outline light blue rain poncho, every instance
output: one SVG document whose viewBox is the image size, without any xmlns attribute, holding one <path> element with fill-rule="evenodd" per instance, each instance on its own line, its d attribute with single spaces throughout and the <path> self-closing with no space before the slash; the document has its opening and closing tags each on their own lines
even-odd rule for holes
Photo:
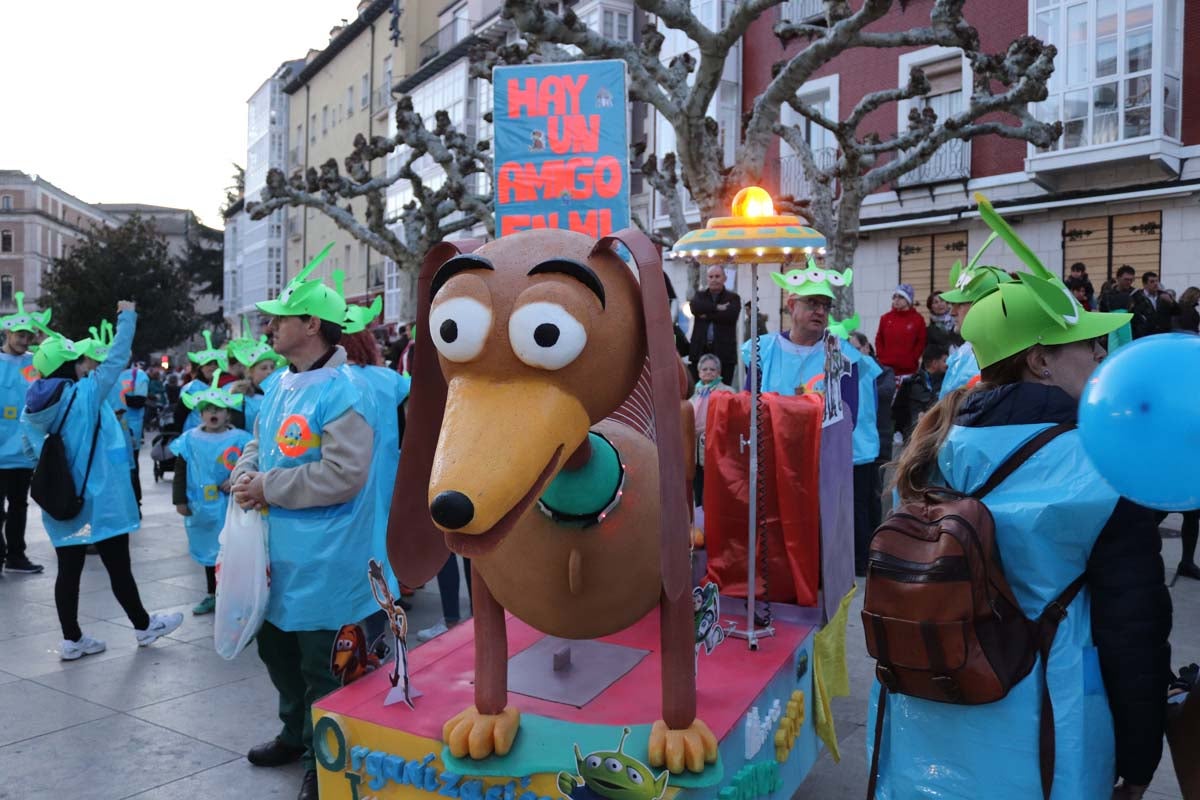
<svg viewBox="0 0 1200 800">
<path fill-rule="evenodd" d="M 876 380 L 883 370 L 873 357 L 860 353 L 861 359 L 858 363 L 858 409 L 852 437 L 853 463 L 859 465 L 872 463 L 878 459 L 880 451 L 880 440 L 877 422 L 878 395 L 875 384 Z"/>
<path fill-rule="evenodd" d="M 969 342 L 965 342 L 952 353 L 947 362 L 947 371 L 944 376 L 939 395 L 939 399 L 946 396 L 949 392 L 966 385 L 974 378 L 980 374 L 980 369 L 972 346 Z"/>
<path fill-rule="evenodd" d="M 143 440 L 144 420 L 145 410 L 144 406 L 136 408 L 129 406 L 126 398 L 131 396 L 146 399 L 149 391 L 149 378 L 145 370 L 128 368 L 122 371 L 108 398 L 109 405 L 116 411 L 123 411 L 123 421 L 128 430 L 133 450 L 140 450 Z"/>
<path fill-rule="evenodd" d="M 35 380 L 36 372 L 32 365 L 32 356 L 29 352 L 21 356 L 13 356 L 0 350 L 0 469 L 32 469 L 36 462 L 24 450 L 20 433 L 20 416 L 26 400 L 26 393 Z"/>
<path fill-rule="evenodd" d="M 118 379 L 123 365 L 129 361 L 137 316 L 134 310 L 119 313 L 115 337 L 107 359 L 81 380 L 39 379 L 30 389 L 22 422 L 22 433 L 27 454 L 35 459 L 39 456 L 44 439 L 50 430 L 57 430 L 73 394 L 77 396 L 61 430 L 77 489 L 82 485 L 94 427 L 99 422 L 100 428 L 92 468 L 84 493 L 84 506 L 79 516 L 72 520 L 60 521 L 43 512 L 44 527 L 55 547 L 91 544 L 137 530 L 141 524 L 130 478 L 127 434 L 107 404 L 107 398 Z"/>
<path fill-rule="evenodd" d="M 284 631 L 337 629 L 345 623 L 359 621 L 377 609 L 367 578 L 367 562 L 375 556 L 374 533 L 375 497 L 368 486 L 348 502 L 330 506 L 290 509 L 271 505 L 267 516 L 272 584 L 266 619 Z M 370 423 L 376 412 L 347 367 L 324 367 L 299 373 L 281 369 L 277 384 L 269 389 L 256 423 L 257 470 L 300 468 L 321 459 L 321 436 L 327 424 L 354 410 Z"/>
<path fill-rule="evenodd" d="M 203 566 L 215 566 L 219 549 L 219 536 L 223 526 L 229 501 L 229 494 L 220 490 L 220 486 L 229 479 L 246 443 L 253 437 L 243 429 L 231 428 L 219 433 L 211 433 L 198 426 L 174 439 L 169 446 L 172 453 L 183 458 L 186 463 L 188 505 L 191 515 L 183 518 L 188 539 L 190 556 Z"/>
<path fill-rule="evenodd" d="M 908 800 L 915 797 L 972 800 L 1041 798 L 1038 719 L 1041 700 L 1042 672 L 1039 659 L 1031 673 L 998 702 L 976 706 L 950 705 L 898 694 L 889 694 L 881 748 L 878 800 Z M 1007 578 L 1024 613 L 1033 620 L 1085 570 L 1090 552 L 1119 499 L 1092 467 L 1074 430 L 1050 442 L 985 499 L 994 518 L 997 544 Z M 1055 718 L 1056 756 L 1052 800 L 1107 800 L 1111 797 L 1115 765 L 1113 724 L 1091 633 L 1090 596 L 1086 587 L 1077 595 L 1059 627 L 1050 654 L 1048 677 Z M 975 491 L 1012 452 L 1049 425 L 1032 424 L 953 428 L 937 460 L 948 487 L 964 492 Z M 868 762 L 871 758 L 879 685 L 872 688 L 867 726 Z"/>
<path fill-rule="evenodd" d="M 363 390 L 371 394 L 373 408 L 376 418 L 368 420 L 376 435 L 370 475 L 364 492 L 372 495 L 376 510 L 373 531 L 374 558 L 384 565 L 385 574 L 394 594 L 399 590 L 387 556 L 386 540 L 388 516 L 399 460 L 400 447 L 397 409 L 408 397 L 411 379 L 385 367 L 351 365 L 347 367 L 360 383 Z"/>
</svg>

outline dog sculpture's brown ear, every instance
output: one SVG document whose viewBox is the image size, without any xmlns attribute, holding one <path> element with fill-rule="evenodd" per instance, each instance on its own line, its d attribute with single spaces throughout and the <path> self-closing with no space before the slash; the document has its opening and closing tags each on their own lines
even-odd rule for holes
<svg viewBox="0 0 1200 800">
<path fill-rule="evenodd" d="M 393 493 L 387 533 L 387 553 L 392 568 L 401 584 L 416 588 L 432 579 L 446 562 L 448 555 L 443 533 L 434 524 L 430 515 L 427 493 L 431 468 L 443 418 L 447 389 L 428 327 L 432 280 L 438 268 L 453 256 L 474 251 L 482 244 L 477 239 L 436 244 L 425 256 L 418 278 L 417 297 L 417 316 L 414 333 L 415 355 L 411 367 L 412 385 L 407 404 L 406 424 L 400 462 Z"/>
<path fill-rule="evenodd" d="M 683 437 L 679 434 L 682 423 L 680 415 L 680 361 L 675 349 L 673 327 L 660 257 L 654 243 L 639 229 L 630 227 L 600 239 L 593 252 L 614 250 L 618 243 L 625 244 L 638 268 L 643 309 L 659 471 L 661 550 L 660 556 L 663 590 L 668 600 L 677 601 L 691 588 L 689 557 L 690 506 L 686 492 Z"/>
</svg>

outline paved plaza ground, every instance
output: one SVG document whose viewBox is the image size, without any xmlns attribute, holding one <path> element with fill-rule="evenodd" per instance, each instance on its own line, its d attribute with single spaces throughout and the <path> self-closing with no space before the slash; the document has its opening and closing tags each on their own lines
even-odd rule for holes
<svg viewBox="0 0 1200 800">
<path fill-rule="evenodd" d="M 270 739 L 278 730 L 275 693 L 253 648 L 228 663 L 211 648 L 212 616 L 194 618 L 189 611 L 204 591 L 204 573 L 188 556 L 183 527 L 170 502 L 169 482 L 155 484 L 144 452 L 145 518 L 143 528 L 131 538 L 134 567 L 144 604 L 151 611 L 184 611 L 186 622 L 174 635 L 148 648 L 137 649 L 130 626 L 108 588 L 107 577 L 97 557 L 89 557 L 83 576 L 80 612 L 83 630 L 108 642 L 108 652 L 73 662 L 60 662 L 57 651 L 61 637 L 53 602 L 55 559 L 36 510 L 30 515 L 29 556 L 48 567 L 42 576 L 5 574 L 0 580 L 0 799 L 13 800 L 40 798 L 99 800 L 195 800 L 199 798 L 294 798 L 302 776 L 297 765 L 281 769 L 254 768 L 243 757 L 249 746 Z M 873 665 L 865 655 L 857 614 L 861 594 L 847 632 L 854 696 L 833 702 L 843 758 L 837 765 L 825 754 L 797 798 L 862 798 L 866 780 L 865 743 L 866 697 Z M 1174 665 L 1200 660 L 1200 582 L 1183 580 L 1172 589 L 1175 606 Z M 410 621 L 416 630 L 435 623 L 441 612 L 433 582 L 415 595 Z M 1167 756 L 1147 798 L 1180 798 Z M 1179 556 L 1179 539 L 1166 537 L 1163 549 L 1170 579 Z M 1164 528 L 1178 527 L 1178 517 L 1171 517 Z"/>
</svg>

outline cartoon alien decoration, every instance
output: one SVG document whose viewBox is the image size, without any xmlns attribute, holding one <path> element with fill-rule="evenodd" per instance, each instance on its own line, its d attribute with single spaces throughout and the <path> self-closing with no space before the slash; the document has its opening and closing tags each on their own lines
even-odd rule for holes
<svg viewBox="0 0 1200 800">
<path fill-rule="evenodd" d="M 645 764 L 623 752 L 623 747 L 631 729 L 625 727 L 617 751 L 597 751 L 583 756 L 578 745 L 574 746 L 578 776 L 560 771 L 557 777 L 558 787 L 563 796 L 576 800 L 658 800 L 665 795 L 670 774 L 665 770 L 656 778 Z"/>
<path fill-rule="evenodd" d="M 698 674 L 699 655 L 702 648 L 707 656 L 725 639 L 725 631 L 720 625 L 719 596 L 717 584 L 709 583 L 701 587 L 694 587 L 692 592 L 696 634 L 696 668 Z"/>
</svg>

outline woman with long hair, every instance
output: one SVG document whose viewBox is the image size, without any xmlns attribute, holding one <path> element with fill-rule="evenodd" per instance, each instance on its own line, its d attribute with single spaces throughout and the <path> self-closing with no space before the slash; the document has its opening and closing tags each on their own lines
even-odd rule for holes
<svg viewBox="0 0 1200 800">
<path fill-rule="evenodd" d="M 883 721 L 877 797 L 893 800 L 921 796 L 989 798 L 1043 797 L 1039 760 L 1039 727 L 1043 674 L 1052 698 L 1055 750 L 1052 798 L 1091 800 L 1142 796 L 1161 756 L 1169 666 L 1170 598 L 1166 591 L 1154 513 L 1116 494 L 1101 478 L 1084 453 L 1077 431 L 1069 430 L 1043 446 L 986 496 L 1003 571 L 1025 617 L 1035 621 L 1081 574 L 1086 579 L 1058 628 L 1043 672 L 1040 662 L 999 701 L 973 706 L 936 702 L 902 694 L 889 694 Z M 982 372 L 978 386 L 953 390 L 922 417 L 906 450 L 895 464 L 895 485 L 903 503 L 917 500 L 928 488 L 943 487 L 966 494 L 978 490 L 1010 455 L 1047 428 L 1076 422 L 1079 400 L 1088 378 L 1104 355 L 1103 337 L 1124 323 L 1125 316 L 1086 312 L 1059 281 L 1043 269 L 1023 274 L 976 302 L 963 324 L 963 336 L 972 344 Z M 868 730 L 873 730 L 879 705 L 876 686 Z"/>
</svg>

